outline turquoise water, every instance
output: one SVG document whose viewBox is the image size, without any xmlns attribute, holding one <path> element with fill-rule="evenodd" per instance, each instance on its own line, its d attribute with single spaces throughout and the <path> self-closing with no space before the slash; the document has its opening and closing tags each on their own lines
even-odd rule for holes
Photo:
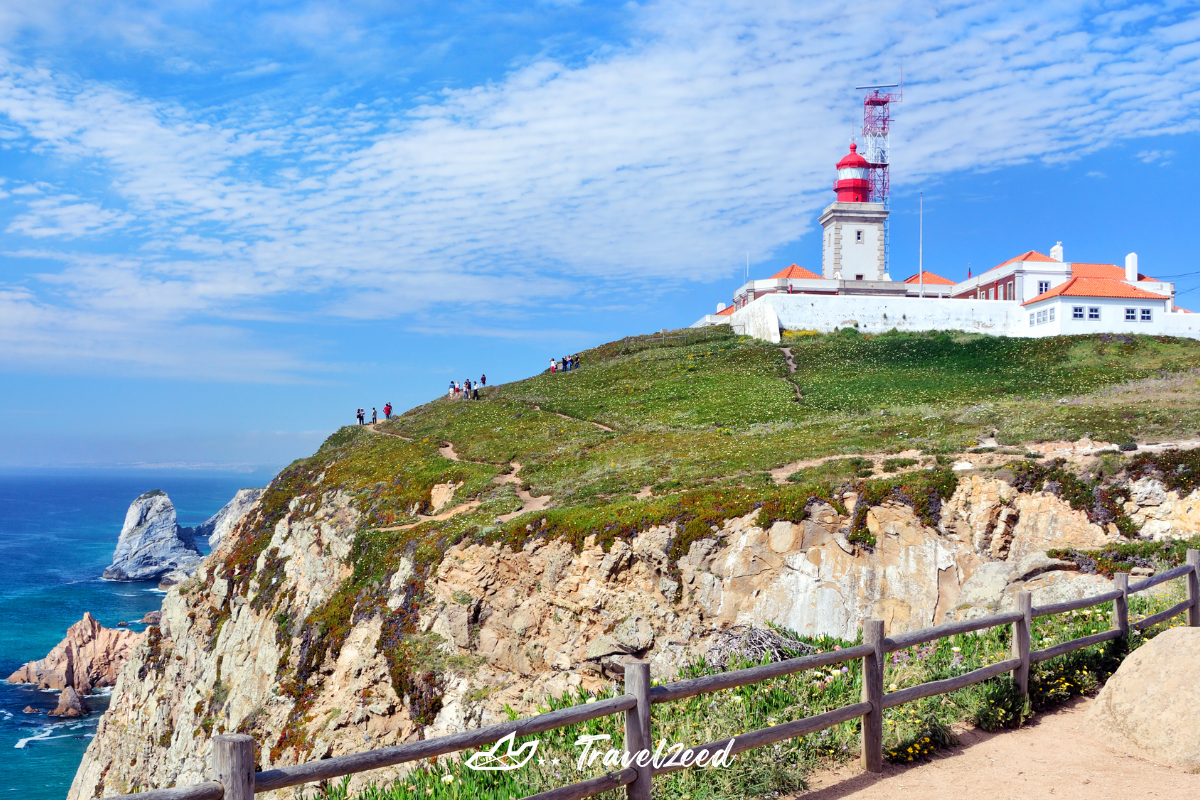
<svg viewBox="0 0 1200 800">
<path fill-rule="evenodd" d="M 181 525 L 194 525 L 214 514 L 239 488 L 267 485 L 271 474 L 171 472 L 150 471 L 17 474 L 0 472 L 0 679 L 27 661 L 43 657 L 61 640 L 67 628 L 89 611 L 105 626 L 114 627 L 120 621 L 134 622 L 160 606 L 162 594 L 152 582 L 118 583 L 99 580 L 102 569 L 109 564 L 129 503 L 144 491 L 157 488 L 167 492 L 175 504 Z M 58 694 L 0 682 L 0 792 L 27 800 L 62 800 L 95 728 L 99 713 L 80 721 L 58 721 L 21 712 L 27 705 L 45 711 L 54 709 Z M 88 698 L 93 709 L 100 711 L 108 705 L 106 696 Z"/>
</svg>

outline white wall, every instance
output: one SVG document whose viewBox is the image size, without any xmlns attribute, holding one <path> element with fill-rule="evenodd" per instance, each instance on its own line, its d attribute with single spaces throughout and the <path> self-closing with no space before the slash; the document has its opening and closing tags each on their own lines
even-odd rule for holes
<svg viewBox="0 0 1200 800">
<path fill-rule="evenodd" d="M 762 297 L 731 315 L 729 323 L 746 334 L 774 342 L 779 342 L 779 330 L 813 330 L 828 332 L 836 328 L 855 327 L 864 332 L 884 332 L 892 329 L 917 331 L 936 330 L 961 330 L 1002 335 L 1022 319 L 1020 306 L 1016 302 L 843 295 L 823 296 L 774 294 Z"/>
<path fill-rule="evenodd" d="M 1057 298 L 1024 308 L 1014 301 L 960 300 L 910 297 L 888 297 L 841 295 L 835 296 L 772 294 L 760 298 L 721 320 L 728 321 L 736 332 L 778 343 L 781 330 L 810 330 L 830 332 L 837 328 L 856 327 L 862 332 L 879 333 L 894 329 L 911 331 L 954 330 L 1021 337 L 1037 337 L 1099 333 L 1126 333 L 1175 336 L 1200 339 L 1200 314 L 1167 313 L 1164 301 L 1139 301 L 1103 298 L 1089 299 Z M 1101 321 L 1073 320 L 1071 311 L 1075 305 L 1101 306 Z M 1127 322 L 1124 318 L 1125 307 L 1153 308 L 1153 322 Z M 1030 327 L 1027 314 L 1055 307 L 1055 321 Z"/>
<path fill-rule="evenodd" d="M 856 280 L 857 275 L 863 275 L 863 281 L 882 280 L 881 266 L 879 262 L 880 240 L 882 228 L 876 224 L 863 222 L 841 222 L 841 278 L 848 281 Z M 861 243 L 856 241 L 856 231 L 863 231 L 863 239 Z"/>
</svg>

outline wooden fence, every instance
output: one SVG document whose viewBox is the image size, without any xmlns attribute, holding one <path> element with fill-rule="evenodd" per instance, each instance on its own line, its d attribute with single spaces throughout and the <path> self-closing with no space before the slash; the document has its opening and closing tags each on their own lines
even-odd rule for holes
<svg viewBox="0 0 1200 800">
<path fill-rule="evenodd" d="M 1018 689 L 1027 695 L 1030 665 L 1079 649 L 1128 636 L 1131 630 L 1143 630 L 1187 611 L 1189 626 L 1200 627 L 1200 550 L 1188 550 L 1186 564 L 1130 585 L 1126 574 L 1116 573 L 1113 590 L 1093 597 L 1033 608 L 1029 592 L 1018 593 L 1016 611 L 885 637 L 881 619 L 865 620 L 862 645 L 740 670 L 652 686 L 647 662 L 635 662 L 625 665 L 625 695 L 442 737 L 255 773 L 254 740 L 245 734 L 213 737 L 212 782 L 124 796 L 143 800 L 252 800 L 256 794 L 486 746 L 513 734 L 527 736 L 619 713 L 625 714 L 625 749 L 633 754 L 652 751 L 652 706 L 760 682 L 801 671 L 861 659 L 863 675 L 861 702 L 790 722 L 691 748 L 711 753 L 728 748 L 731 755 L 807 734 L 862 717 L 861 763 L 868 772 L 881 772 L 883 756 L 883 710 L 922 698 L 947 693 L 1011 672 Z M 1011 658 L 958 676 L 885 693 L 883 683 L 884 654 L 943 638 L 1009 624 L 1013 626 Z M 529 797 L 525 800 L 577 800 L 624 786 L 629 800 L 650 800 L 653 776 L 686 767 L 639 763 L 648 758 L 635 761 L 628 768 Z M 1030 650 L 1032 619 L 1077 610 L 1113 602 L 1111 629 L 1039 650 Z M 1128 617 L 1128 596 L 1176 578 L 1186 578 L 1186 600 L 1166 610 L 1130 624 Z"/>
</svg>

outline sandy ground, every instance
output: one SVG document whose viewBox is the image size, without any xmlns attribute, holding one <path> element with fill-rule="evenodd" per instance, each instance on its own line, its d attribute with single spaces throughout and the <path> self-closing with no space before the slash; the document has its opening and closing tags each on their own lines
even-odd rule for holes
<svg viewBox="0 0 1200 800">
<path fill-rule="evenodd" d="M 1200 776 L 1114 750 L 1086 735 L 1079 729 L 1091 699 L 1077 699 L 1059 711 L 1039 716 L 1019 730 L 990 734 L 973 729 L 960 733 L 960 745 L 927 763 L 903 767 L 885 764 L 882 776 L 867 775 L 856 766 L 813 776 L 809 791 L 795 796 L 799 800 L 894 800 L 898 797 L 964 800 L 1126 800 L 1133 797 L 1190 798 L 1200 797 Z"/>
</svg>

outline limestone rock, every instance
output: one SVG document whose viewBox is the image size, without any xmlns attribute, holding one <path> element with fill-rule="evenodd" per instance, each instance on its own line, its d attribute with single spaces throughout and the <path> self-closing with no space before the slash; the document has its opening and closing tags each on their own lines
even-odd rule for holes
<svg viewBox="0 0 1200 800">
<path fill-rule="evenodd" d="M 232 499 L 214 515 L 195 528 L 195 538 L 207 537 L 210 549 L 215 550 L 222 540 L 246 515 L 265 491 L 265 488 L 245 488 L 237 491 Z"/>
<path fill-rule="evenodd" d="M 1192 771 L 1200 769 L 1200 629 L 1179 627 L 1162 632 L 1129 655 L 1099 693 L 1084 723 L 1084 729 L 1118 749 L 1131 750 L 1154 760 Z"/>
<path fill-rule="evenodd" d="M 104 570 L 103 577 L 110 580 L 127 581 L 156 579 L 174 570 L 193 571 L 203 558 L 194 542 L 190 529 L 179 528 L 175 509 L 166 493 L 155 489 L 138 497 L 129 508 L 119 537 L 112 564 Z"/>
<path fill-rule="evenodd" d="M 460 482 L 436 484 L 431 488 L 431 502 L 432 512 L 436 513 L 442 510 L 453 498 L 455 491 L 463 485 L 461 481 Z"/>
<path fill-rule="evenodd" d="M 1130 485 L 1131 500 L 1125 505 L 1125 510 L 1137 526 L 1142 537 L 1157 540 L 1167 540 L 1191 537 L 1200 531 L 1200 490 L 1194 491 L 1184 498 L 1175 490 L 1168 491 L 1159 478 L 1145 477 Z"/>
<path fill-rule="evenodd" d="M 89 613 L 85 612 L 83 619 L 69 628 L 65 637 L 44 659 L 28 662 L 7 678 L 8 683 L 32 683 L 43 689 L 63 689 L 72 688 L 83 694 L 91 693 L 95 688 L 113 686 L 123 666 L 143 634 L 127 630 L 106 629 Z"/>
<path fill-rule="evenodd" d="M 61 692 L 58 704 L 54 710 L 49 712 L 49 716 L 73 718 L 87 716 L 91 711 L 81 695 L 73 687 L 68 686 Z"/>
<path fill-rule="evenodd" d="M 161 623 L 162 617 L 162 612 L 157 610 L 147 613 L 139 622 L 143 624 L 157 625 Z"/>
</svg>

